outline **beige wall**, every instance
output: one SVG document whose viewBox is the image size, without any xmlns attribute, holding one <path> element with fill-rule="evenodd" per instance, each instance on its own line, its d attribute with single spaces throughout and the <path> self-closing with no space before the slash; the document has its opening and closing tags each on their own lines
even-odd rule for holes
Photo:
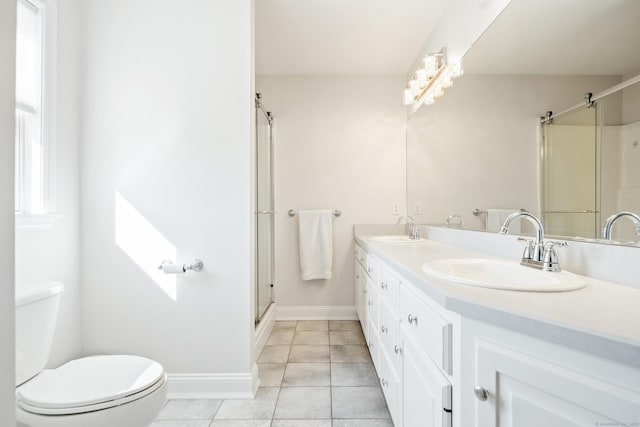
<svg viewBox="0 0 640 427">
<path fill-rule="evenodd" d="M 256 90 L 262 93 L 264 104 L 275 115 L 276 151 L 276 207 L 278 211 L 276 219 L 276 299 L 279 307 L 314 306 L 354 306 L 353 224 L 359 223 L 392 223 L 398 216 L 391 214 L 394 201 L 400 204 L 400 212 L 404 212 L 405 186 L 405 110 L 401 103 L 401 95 L 405 82 L 403 76 L 265 77 L 256 78 Z M 334 219 L 334 249 L 333 276 L 331 280 L 301 281 L 299 268 L 297 219 L 287 216 L 287 209 L 341 209 L 344 215 Z"/>
</svg>

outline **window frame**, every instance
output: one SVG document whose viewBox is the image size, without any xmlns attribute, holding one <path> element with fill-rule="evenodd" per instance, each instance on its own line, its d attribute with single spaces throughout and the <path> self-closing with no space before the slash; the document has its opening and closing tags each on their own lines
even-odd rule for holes
<svg viewBox="0 0 640 427">
<path fill-rule="evenodd" d="M 16 156 L 20 156 L 21 167 L 16 170 L 16 174 L 22 173 L 21 181 L 22 187 L 15 186 L 17 193 L 15 199 L 20 205 L 15 207 L 16 229 L 38 230 L 50 228 L 60 215 L 56 215 L 56 133 L 57 41 L 57 4 L 55 0 L 15 0 L 36 8 L 40 11 L 42 21 L 41 38 L 41 89 L 40 112 L 41 171 L 42 211 L 35 212 L 31 204 L 31 190 L 27 189 L 34 174 L 30 170 L 28 157 L 22 144 L 16 144 Z M 24 108 L 20 108 L 16 100 L 16 130 L 20 129 L 18 123 L 20 116 L 30 113 Z"/>
</svg>

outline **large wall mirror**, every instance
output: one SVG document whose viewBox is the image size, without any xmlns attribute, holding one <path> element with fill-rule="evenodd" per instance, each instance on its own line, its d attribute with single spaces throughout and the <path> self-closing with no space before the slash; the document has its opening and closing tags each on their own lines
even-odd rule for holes
<svg viewBox="0 0 640 427">
<path fill-rule="evenodd" d="M 443 224 L 450 215 L 461 215 L 466 229 L 497 231 L 506 215 L 517 210 L 526 210 L 542 218 L 547 234 L 571 238 L 601 239 L 604 222 L 616 211 L 640 212 L 640 82 L 615 90 L 623 82 L 632 82 L 640 73 L 640 0 L 537 0 L 513 0 L 464 57 L 465 74 L 433 105 L 423 106 L 407 120 L 407 211 L 421 224 Z M 618 220 L 612 232 L 612 240 L 637 246 L 640 239 L 630 218 Z M 548 111 L 553 112 L 550 120 L 540 120 Z M 593 94 L 592 100 L 584 99 L 587 93 Z"/>
</svg>

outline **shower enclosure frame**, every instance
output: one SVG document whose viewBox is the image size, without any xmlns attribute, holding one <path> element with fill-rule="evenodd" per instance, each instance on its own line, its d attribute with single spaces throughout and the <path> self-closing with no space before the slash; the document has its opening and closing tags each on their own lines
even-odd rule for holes
<svg viewBox="0 0 640 427">
<path fill-rule="evenodd" d="M 256 149 L 256 207 L 255 216 L 256 238 L 256 245 L 255 306 L 255 325 L 258 325 L 262 318 L 274 301 L 275 289 L 275 231 L 276 225 L 275 216 L 276 212 L 275 203 L 275 161 L 274 118 L 271 112 L 266 110 L 261 101 L 261 93 L 256 93 L 255 101 Z M 265 142 L 260 140 L 260 131 L 259 127 L 260 115 L 265 119 L 268 127 L 268 132 L 267 134 L 269 146 L 269 162 L 268 160 L 269 191 L 270 197 L 268 209 L 264 209 L 260 204 L 260 187 L 259 183 L 260 177 L 260 148 L 259 144 Z M 270 255 L 269 260 L 269 269 L 270 273 L 269 288 L 269 302 L 265 307 L 261 307 L 261 293 L 262 289 L 261 278 L 261 244 L 260 240 L 263 236 L 261 229 L 260 218 L 264 215 L 268 215 L 270 219 L 268 232 L 269 242 L 268 241 Z"/>
</svg>

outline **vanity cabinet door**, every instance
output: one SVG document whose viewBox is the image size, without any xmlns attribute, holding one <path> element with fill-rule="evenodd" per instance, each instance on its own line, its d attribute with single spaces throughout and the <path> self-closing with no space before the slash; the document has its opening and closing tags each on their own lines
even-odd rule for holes
<svg viewBox="0 0 640 427">
<path fill-rule="evenodd" d="M 367 305 L 366 274 L 364 269 L 358 261 L 356 261 L 355 266 L 355 304 L 357 315 L 361 325 L 365 339 L 367 335 L 367 327 L 366 309 Z"/>
<path fill-rule="evenodd" d="M 387 404 L 394 426 L 398 427 L 402 427 L 401 386 L 399 371 L 395 369 L 395 365 L 387 352 L 382 349 L 379 351 L 380 365 L 379 375 L 381 388 L 384 394 Z"/>
<path fill-rule="evenodd" d="M 477 365 L 476 382 L 476 412 L 476 427 L 540 427 L 572 427 L 618 425 L 638 425 L 640 421 L 640 395 L 636 392 L 603 381 L 576 370 L 540 359 L 491 343 L 480 341 L 477 345 L 476 361 Z M 594 365 L 594 372 L 599 368 Z"/>
<path fill-rule="evenodd" d="M 379 372 L 379 328 L 379 296 L 377 290 L 378 285 L 369 278 L 366 281 L 366 307 L 367 329 L 366 340 L 376 371 Z"/>
<path fill-rule="evenodd" d="M 445 376 L 435 364 L 431 358 L 423 352 L 418 344 L 410 335 L 403 331 L 402 335 L 403 341 L 403 366 L 401 387 L 403 427 L 446 427 L 452 425 L 451 401 L 452 397 L 451 385 Z"/>
</svg>

